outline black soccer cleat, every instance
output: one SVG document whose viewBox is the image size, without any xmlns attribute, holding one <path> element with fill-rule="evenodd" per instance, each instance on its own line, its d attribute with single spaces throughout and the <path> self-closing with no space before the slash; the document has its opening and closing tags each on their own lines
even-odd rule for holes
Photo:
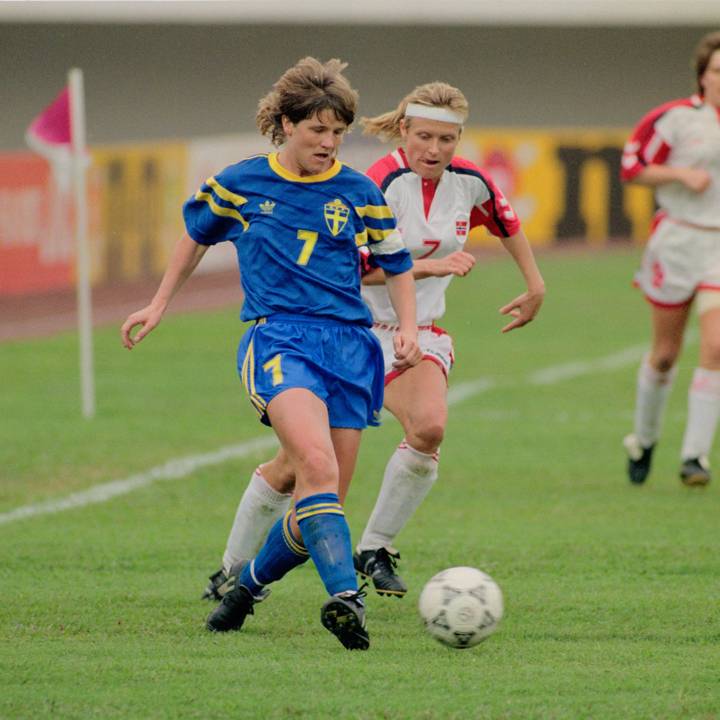
<svg viewBox="0 0 720 720">
<path fill-rule="evenodd" d="M 215 573 L 209 576 L 209 581 L 200 599 L 207 600 L 221 600 L 230 588 L 227 585 L 228 576 L 222 568 Z"/>
<path fill-rule="evenodd" d="M 709 463 L 707 459 L 703 457 L 695 458 L 685 459 L 681 465 L 680 474 L 681 481 L 688 487 L 704 487 L 711 481 L 711 477 Z"/>
<path fill-rule="evenodd" d="M 628 456 L 627 471 L 630 482 L 639 485 L 644 483 L 648 476 L 651 468 L 652 455 L 655 448 L 655 443 L 647 447 L 643 447 L 635 435 L 631 434 L 624 438 L 623 443 Z"/>
<path fill-rule="evenodd" d="M 384 547 L 356 552 L 353 557 L 354 566 L 357 572 L 361 577 L 371 579 L 377 593 L 382 596 L 394 596 L 402 599 L 407 592 L 407 586 L 401 577 L 394 570 L 401 555 L 397 552 L 393 552 Z"/>
<path fill-rule="evenodd" d="M 254 597 L 244 585 L 236 584 L 234 588 L 227 592 L 218 606 L 208 617 L 206 623 L 208 630 L 215 632 L 225 632 L 235 630 L 240 630 L 247 616 L 254 614 L 254 605 L 266 598 L 270 591 L 266 590 L 262 596 Z"/>
<path fill-rule="evenodd" d="M 224 596 L 234 587 L 236 581 L 247 562 L 243 560 L 232 565 L 230 571 L 229 576 L 222 568 L 209 577 L 209 581 L 201 597 L 204 600 L 210 600 L 221 601 Z"/>
<path fill-rule="evenodd" d="M 369 646 L 369 636 L 365 624 L 365 609 L 361 598 L 366 594 L 362 590 L 330 597 L 323 605 L 321 611 L 321 621 L 324 627 L 336 636 L 345 648 L 351 650 L 367 650 Z"/>
</svg>

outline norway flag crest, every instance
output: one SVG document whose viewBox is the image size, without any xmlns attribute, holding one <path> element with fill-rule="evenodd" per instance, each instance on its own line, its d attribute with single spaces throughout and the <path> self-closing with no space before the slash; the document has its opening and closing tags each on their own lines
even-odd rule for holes
<svg viewBox="0 0 720 720">
<path fill-rule="evenodd" d="M 459 219 L 455 221 L 456 229 L 456 236 L 459 238 L 466 238 L 468 230 L 468 219 Z"/>
</svg>

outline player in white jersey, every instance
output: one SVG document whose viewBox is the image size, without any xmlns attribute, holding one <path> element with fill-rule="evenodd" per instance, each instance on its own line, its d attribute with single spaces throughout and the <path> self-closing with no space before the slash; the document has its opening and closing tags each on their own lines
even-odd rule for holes
<svg viewBox="0 0 720 720">
<path fill-rule="evenodd" d="M 435 323 L 445 312 L 445 292 L 453 276 L 465 276 L 472 268 L 476 259 L 463 249 L 471 227 L 482 224 L 505 245 L 521 271 L 528 289 L 499 310 L 512 318 L 502 329 L 504 333 L 527 324 L 535 317 L 544 298 L 544 284 L 528 242 L 513 209 L 489 176 L 469 161 L 454 156 L 468 112 L 467 100 L 459 90 L 441 82 L 420 86 L 402 100 L 394 111 L 363 121 L 365 132 L 389 141 L 399 140 L 402 146 L 374 164 L 366 173 L 382 188 L 405 242 L 413 257 L 417 300 L 418 340 L 424 360 L 411 369 L 397 368 L 391 341 L 399 323 L 390 303 L 383 272 L 374 266 L 371 255 L 364 255 L 363 297 L 373 313 L 375 333 L 382 343 L 385 361 L 385 407 L 398 418 L 406 435 L 389 460 L 374 509 L 353 556 L 358 573 L 371 578 L 379 594 L 402 597 L 408 589 L 395 570 L 398 554 L 393 542 L 429 491 L 438 476 L 438 452 L 446 427 L 448 374 L 454 362 L 452 338 Z M 293 485 L 292 471 L 282 453 L 257 469 L 240 504 L 224 559 L 224 568 L 212 577 L 205 596 L 222 595 L 225 576 L 233 574 L 233 563 L 242 563 L 265 532 L 264 526 L 284 508 Z"/>
<path fill-rule="evenodd" d="M 643 360 L 638 374 L 634 430 L 624 441 L 628 456 L 628 473 L 631 483 L 642 484 L 649 475 L 653 451 L 659 437 L 662 415 L 676 372 L 676 362 L 682 348 L 684 333 L 694 299 L 698 311 L 701 336 L 699 366 L 695 369 L 689 393 L 687 423 L 681 451 L 680 479 L 688 486 L 704 486 L 710 481 L 709 456 L 720 413 L 720 31 L 702 38 L 694 55 L 698 93 L 689 98 L 672 101 L 652 110 L 641 120 L 625 147 L 621 173 L 622 179 L 654 187 L 658 209 L 636 281 L 652 307 L 652 348 Z"/>
</svg>

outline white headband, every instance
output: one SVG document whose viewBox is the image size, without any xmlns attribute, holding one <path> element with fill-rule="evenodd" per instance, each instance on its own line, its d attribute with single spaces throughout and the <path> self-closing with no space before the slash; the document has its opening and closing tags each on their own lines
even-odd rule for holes
<svg viewBox="0 0 720 720">
<path fill-rule="evenodd" d="M 405 113 L 405 117 L 417 117 L 462 125 L 464 121 L 461 115 L 445 107 L 428 106 L 423 104 L 415 103 L 408 103 Z"/>
</svg>

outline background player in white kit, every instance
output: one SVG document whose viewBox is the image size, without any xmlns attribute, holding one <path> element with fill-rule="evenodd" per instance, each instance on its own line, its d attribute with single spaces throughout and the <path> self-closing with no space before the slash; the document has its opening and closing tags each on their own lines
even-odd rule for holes
<svg viewBox="0 0 720 720">
<path fill-rule="evenodd" d="M 662 414 L 674 377 L 692 302 L 696 300 L 701 335 L 699 365 L 695 370 L 689 392 L 688 417 L 681 453 L 680 479 L 688 486 L 702 486 L 710 482 L 709 455 L 720 412 L 720 31 L 703 37 L 694 55 L 698 93 L 689 98 L 672 101 L 652 110 L 641 120 L 625 147 L 621 173 L 622 179 L 654 187 L 659 208 L 636 281 L 651 305 L 653 335 L 651 349 L 642 362 L 638 375 L 634 430 L 624 441 L 628 456 L 629 481 L 640 485 L 648 477 L 654 448 L 659 437 Z"/>
<path fill-rule="evenodd" d="M 470 228 L 481 224 L 502 241 L 521 271 L 528 289 L 499 310 L 513 319 L 501 329 L 505 332 L 521 327 L 534 319 L 544 298 L 544 283 L 516 214 L 492 180 L 471 162 L 454 156 L 468 112 L 467 100 L 458 89 L 438 82 L 419 86 L 399 103 L 395 110 L 363 121 L 365 132 L 387 140 L 400 140 L 401 147 L 376 162 L 367 173 L 382 189 L 414 260 L 417 298 L 418 341 L 424 360 L 410 370 L 395 369 L 392 340 L 398 321 L 391 307 L 382 271 L 372 266 L 372 257 L 366 255 L 363 295 L 374 316 L 374 331 L 383 345 L 386 377 L 384 406 L 398 418 L 406 435 L 387 464 L 377 502 L 353 556 L 358 573 L 371 578 L 378 593 L 402 597 L 408 588 L 394 570 L 399 554 L 392 543 L 428 493 L 438 476 L 438 452 L 447 422 L 447 378 L 454 361 L 452 338 L 434 322 L 445 313 L 445 291 L 454 275 L 464 276 L 472 269 L 476 258 L 463 250 Z M 225 583 L 255 550 L 274 520 L 285 510 L 295 478 L 283 454 L 257 469 L 240 504 L 223 561 L 223 569 L 212 576 L 205 597 L 222 595 Z"/>
</svg>

